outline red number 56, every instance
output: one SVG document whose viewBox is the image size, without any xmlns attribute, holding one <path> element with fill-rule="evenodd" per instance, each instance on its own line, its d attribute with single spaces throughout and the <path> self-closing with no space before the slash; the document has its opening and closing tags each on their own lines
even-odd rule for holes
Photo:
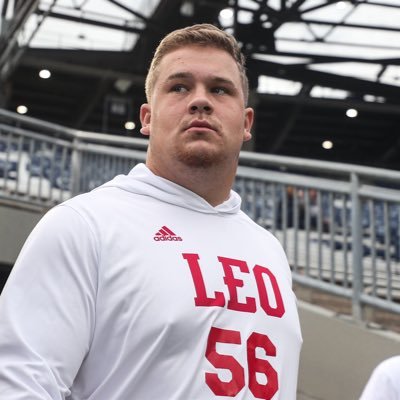
<svg viewBox="0 0 400 400">
<path fill-rule="evenodd" d="M 220 343 L 241 344 L 241 339 L 240 332 L 212 327 L 208 339 L 206 351 L 206 357 L 211 364 L 216 368 L 229 370 L 232 375 L 232 379 L 228 382 L 221 381 L 216 373 L 205 373 L 205 381 L 215 395 L 234 397 L 242 390 L 245 385 L 245 379 L 244 368 L 233 356 L 220 354 L 216 350 L 216 344 Z M 274 345 L 266 335 L 254 332 L 249 337 L 247 341 L 247 357 L 249 382 L 248 386 L 252 394 L 258 399 L 270 400 L 278 390 L 279 386 L 277 373 L 266 359 L 260 359 L 256 357 L 256 348 L 263 348 L 268 356 L 276 356 L 276 349 Z M 260 384 L 256 379 L 256 373 L 261 373 L 265 375 L 267 379 L 266 384 Z"/>
</svg>

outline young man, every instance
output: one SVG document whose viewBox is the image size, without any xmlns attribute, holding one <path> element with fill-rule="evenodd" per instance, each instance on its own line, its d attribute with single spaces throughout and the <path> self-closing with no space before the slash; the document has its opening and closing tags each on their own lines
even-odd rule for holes
<svg viewBox="0 0 400 400">
<path fill-rule="evenodd" d="M 202 24 L 175 31 L 163 39 L 156 52 L 146 81 L 147 103 L 141 107 L 142 133 L 150 139 L 146 164 L 135 166 L 128 175 L 120 176 L 89 193 L 74 198 L 51 210 L 36 227 L 22 250 L 1 298 L 0 315 L 0 397 L 9 400 L 20 399 L 161 400 L 258 399 L 295 400 L 301 335 L 290 271 L 284 252 L 275 238 L 253 222 L 240 209 L 240 197 L 231 190 L 242 143 L 250 138 L 253 110 L 246 107 L 248 89 L 242 56 L 235 39 L 211 25 Z"/>
</svg>

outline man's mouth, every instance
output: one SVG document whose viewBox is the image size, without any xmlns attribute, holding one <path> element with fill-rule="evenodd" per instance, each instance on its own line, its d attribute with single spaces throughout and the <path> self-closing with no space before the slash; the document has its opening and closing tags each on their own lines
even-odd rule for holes
<svg viewBox="0 0 400 400">
<path fill-rule="evenodd" d="M 194 120 L 189 123 L 186 129 L 187 130 L 196 130 L 194 129 L 203 130 L 211 130 L 216 131 L 216 130 L 208 121 L 202 120 Z"/>
</svg>

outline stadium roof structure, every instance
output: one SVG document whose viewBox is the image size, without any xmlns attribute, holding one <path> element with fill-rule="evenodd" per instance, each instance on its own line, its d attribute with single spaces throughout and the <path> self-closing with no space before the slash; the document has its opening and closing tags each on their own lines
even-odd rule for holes
<svg viewBox="0 0 400 400">
<path fill-rule="evenodd" d="M 400 0 L 96 0 L 0 0 L 0 107 L 21 112 L 34 117 L 84 130 L 139 137 L 139 107 L 144 101 L 144 80 L 153 51 L 162 37 L 171 30 L 195 23 L 206 22 L 219 26 L 234 34 L 239 41 L 246 56 L 251 88 L 250 103 L 256 110 L 254 140 L 248 149 L 258 152 L 345 162 L 396 169 L 400 169 Z"/>
</svg>

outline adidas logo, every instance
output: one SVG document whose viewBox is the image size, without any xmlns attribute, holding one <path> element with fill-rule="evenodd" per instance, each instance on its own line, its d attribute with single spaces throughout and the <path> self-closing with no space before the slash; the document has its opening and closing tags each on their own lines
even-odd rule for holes
<svg viewBox="0 0 400 400">
<path fill-rule="evenodd" d="M 164 226 L 155 234 L 154 239 L 156 241 L 182 241 L 182 238 L 178 236 L 166 226 Z"/>
</svg>

